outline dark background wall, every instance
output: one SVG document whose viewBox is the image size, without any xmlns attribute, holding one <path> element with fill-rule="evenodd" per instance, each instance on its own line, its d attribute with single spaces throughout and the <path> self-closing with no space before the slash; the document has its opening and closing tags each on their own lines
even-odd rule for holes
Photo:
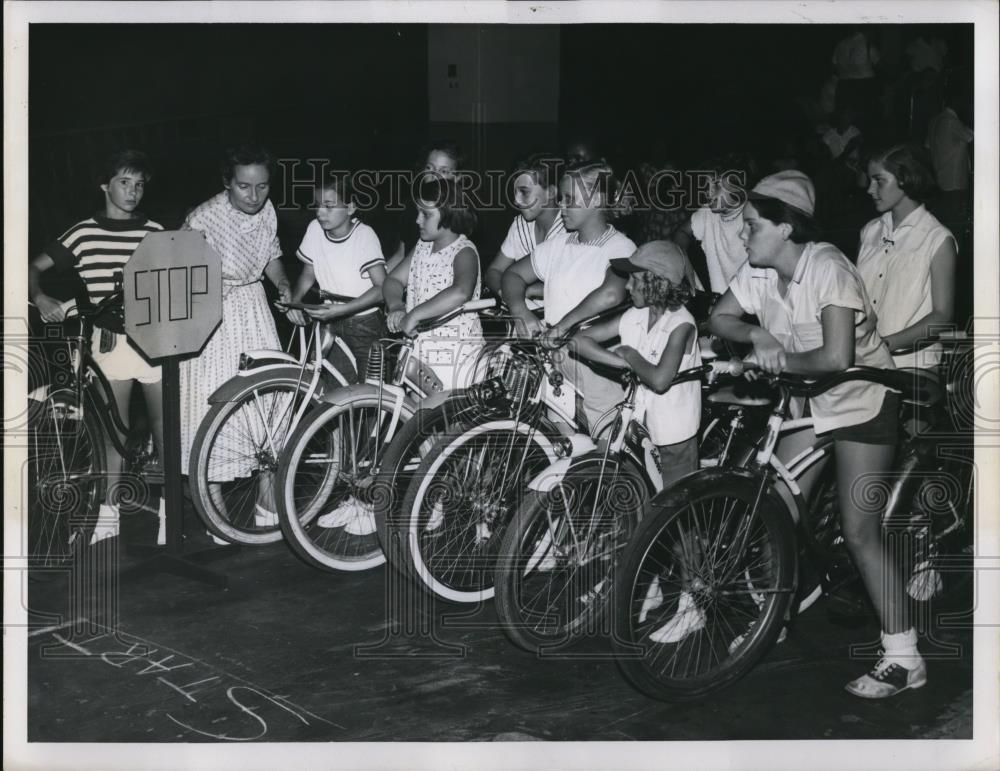
<svg viewBox="0 0 1000 771">
<path fill-rule="evenodd" d="M 666 157 L 689 167 L 704 158 L 742 149 L 773 156 L 788 137 L 810 131 L 802 106 L 829 73 L 832 47 L 849 30 L 837 25 L 563 25 L 557 28 L 435 25 L 61 25 L 32 25 L 30 37 L 30 156 L 29 235 L 32 254 L 72 222 L 91 213 L 100 202 L 94 183 L 97 162 L 112 146 L 135 146 L 149 152 L 158 171 L 143 206 L 169 228 L 180 223 L 186 211 L 220 189 L 218 159 L 225 146 L 253 136 L 284 158 L 329 158 L 338 168 L 406 168 L 413 165 L 426 138 L 450 133 L 466 144 L 472 167 L 508 168 L 516 156 L 532 150 L 558 149 L 573 136 L 588 135 L 598 140 L 605 155 L 621 165 Z M 889 76 L 905 71 L 904 43 L 920 31 L 947 40 L 950 67 L 971 85 L 972 25 L 936 25 L 932 28 L 880 26 L 873 28 Z M 464 105 L 449 113 L 440 69 L 453 61 L 477 61 L 478 90 L 472 95 L 456 87 L 455 98 L 486 103 L 478 123 L 460 118 Z M 509 217 L 496 214 L 485 218 L 476 240 L 485 259 L 495 253 Z M 305 210 L 281 212 L 283 246 L 291 254 L 310 216 Z M 523 84 L 520 89 L 503 88 L 509 81 Z M 902 125 L 899 134 L 921 128 Z"/>
</svg>

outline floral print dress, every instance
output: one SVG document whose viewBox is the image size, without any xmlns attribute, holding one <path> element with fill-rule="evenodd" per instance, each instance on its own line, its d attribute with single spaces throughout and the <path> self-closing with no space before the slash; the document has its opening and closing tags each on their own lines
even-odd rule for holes
<svg viewBox="0 0 1000 771">
<path fill-rule="evenodd" d="M 483 330 L 477 313 L 469 312 L 454 317 L 445 324 L 417 335 L 414 342 L 414 355 L 433 370 L 446 390 L 466 387 L 472 382 L 475 361 L 483 345 Z M 407 285 L 406 308 L 408 312 L 454 284 L 454 259 L 462 249 L 469 248 L 476 254 L 478 267 L 478 253 L 475 246 L 465 235 L 461 235 L 454 242 L 434 253 L 432 242 L 420 240 L 417 244 L 411 258 Z M 472 301 L 480 299 L 480 276 L 477 275 Z"/>
</svg>

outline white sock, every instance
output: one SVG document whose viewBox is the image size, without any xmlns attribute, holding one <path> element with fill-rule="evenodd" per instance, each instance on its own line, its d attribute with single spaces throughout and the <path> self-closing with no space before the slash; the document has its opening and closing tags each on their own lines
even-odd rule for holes
<svg viewBox="0 0 1000 771">
<path fill-rule="evenodd" d="M 897 663 L 907 669 L 915 669 L 921 664 L 923 660 L 917 648 L 918 638 L 915 628 L 911 628 L 903 632 L 892 634 L 882 633 L 882 640 L 884 651 L 884 658 L 893 663 Z"/>
</svg>

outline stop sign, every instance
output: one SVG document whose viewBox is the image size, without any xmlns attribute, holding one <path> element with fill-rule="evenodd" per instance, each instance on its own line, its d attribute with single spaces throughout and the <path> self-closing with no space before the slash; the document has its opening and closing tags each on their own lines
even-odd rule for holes
<svg viewBox="0 0 1000 771">
<path fill-rule="evenodd" d="M 124 267 L 124 310 L 125 332 L 142 352 L 152 359 L 198 352 L 221 321 L 222 305 L 221 259 L 200 231 L 182 230 L 154 232 L 146 235 Z"/>
</svg>

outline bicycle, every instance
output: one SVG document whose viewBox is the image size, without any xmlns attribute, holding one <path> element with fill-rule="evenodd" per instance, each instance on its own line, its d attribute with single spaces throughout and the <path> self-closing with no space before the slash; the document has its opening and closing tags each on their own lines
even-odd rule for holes
<svg viewBox="0 0 1000 771">
<path fill-rule="evenodd" d="M 313 320 L 307 333 L 305 326 L 297 327 L 299 356 L 275 350 L 253 350 L 240 354 L 239 372 L 208 397 L 211 407 L 199 426 L 192 443 L 188 469 L 189 487 L 194 506 L 210 532 L 219 539 L 247 545 L 265 544 L 281 539 L 282 533 L 276 520 L 258 516 L 256 505 L 261 486 L 271 484 L 285 442 L 310 408 L 320 403 L 325 393 L 353 382 L 354 372 L 340 371 L 327 356 L 335 345 L 354 367 L 354 358 L 344 341 L 328 332 L 324 322 Z M 320 297 L 335 302 L 349 302 L 352 298 L 323 292 Z"/>
<path fill-rule="evenodd" d="M 401 506 L 387 505 L 378 509 L 386 554 L 391 564 L 435 597 L 458 603 L 479 602 L 494 596 L 493 574 L 500 541 L 529 480 L 563 456 L 582 453 L 596 447 L 590 435 L 581 395 L 554 365 L 553 352 L 534 339 L 510 339 L 484 353 L 487 379 L 470 389 L 468 396 L 476 405 L 432 445 L 410 478 Z M 596 319 L 621 313 L 624 305 L 607 310 Z M 605 416 L 598 421 L 597 434 L 608 427 Z M 570 335 L 591 318 L 575 326 L 562 342 L 567 342 Z"/>
<path fill-rule="evenodd" d="M 105 450 L 107 437 L 123 460 L 123 471 L 142 485 L 162 485 L 163 477 L 150 434 L 137 435 L 121 415 L 108 380 L 92 355 L 93 320 L 122 301 L 122 292 L 116 292 L 92 307 L 79 307 L 73 299 L 62 304 L 67 321 L 79 321 L 76 331 L 59 340 L 58 362 L 67 365 L 60 382 L 41 385 L 29 393 L 28 436 L 28 547 L 29 569 L 59 568 L 74 559 L 79 548 L 88 546 L 97 520 L 97 510 L 105 498 L 108 473 Z M 124 503 L 140 501 L 144 496 L 141 489 L 126 489 Z"/>
<path fill-rule="evenodd" d="M 623 553 L 615 579 L 613 648 L 621 671 L 635 688 L 655 698 L 680 701 L 700 698 L 727 687 L 748 672 L 776 640 L 792 611 L 799 570 L 798 538 L 811 556 L 823 553 L 813 533 L 803 523 L 807 507 L 796 480 L 833 450 L 833 439 L 824 435 L 785 464 L 773 454 L 781 434 L 812 425 L 812 418 L 789 419 L 789 402 L 793 395 L 811 397 L 846 381 L 860 379 L 884 385 L 904 393 L 904 400 L 929 407 L 939 395 L 931 379 L 903 371 L 855 367 L 813 382 L 787 374 L 769 378 L 779 393 L 754 457 L 747 464 L 702 469 L 655 497 Z M 735 376 L 742 367 L 732 363 Z"/>
<path fill-rule="evenodd" d="M 497 613 L 508 637 L 518 646 L 532 652 L 565 644 L 600 622 L 611 589 L 614 563 L 635 527 L 649 498 L 663 488 L 658 454 L 642 421 L 636 418 L 636 394 L 639 384 L 634 373 L 624 372 L 625 393 L 605 446 L 577 457 L 561 459 L 527 484 L 530 491 L 516 512 L 500 546 L 495 573 Z M 713 377 L 723 365 L 710 363 L 678 373 L 671 385 Z"/>
<path fill-rule="evenodd" d="M 366 570 L 386 561 L 378 538 L 374 511 L 378 488 L 375 483 L 385 451 L 399 431 L 416 414 L 419 403 L 430 399 L 428 406 L 436 406 L 448 396 L 437 377 L 425 364 L 412 356 L 414 339 L 386 340 L 372 347 L 366 382 L 325 393 L 319 406 L 302 419 L 289 438 L 279 463 L 275 486 L 279 525 L 293 551 L 307 563 L 325 570 Z M 444 315 L 420 323 L 418 331 L 430 330 L 458 314 L 494 307 L 494 300 L 471 301 Z M 398 347 L 398 358 L 394 367 L 390 363 L 390 348 Z"/>
</svg>

